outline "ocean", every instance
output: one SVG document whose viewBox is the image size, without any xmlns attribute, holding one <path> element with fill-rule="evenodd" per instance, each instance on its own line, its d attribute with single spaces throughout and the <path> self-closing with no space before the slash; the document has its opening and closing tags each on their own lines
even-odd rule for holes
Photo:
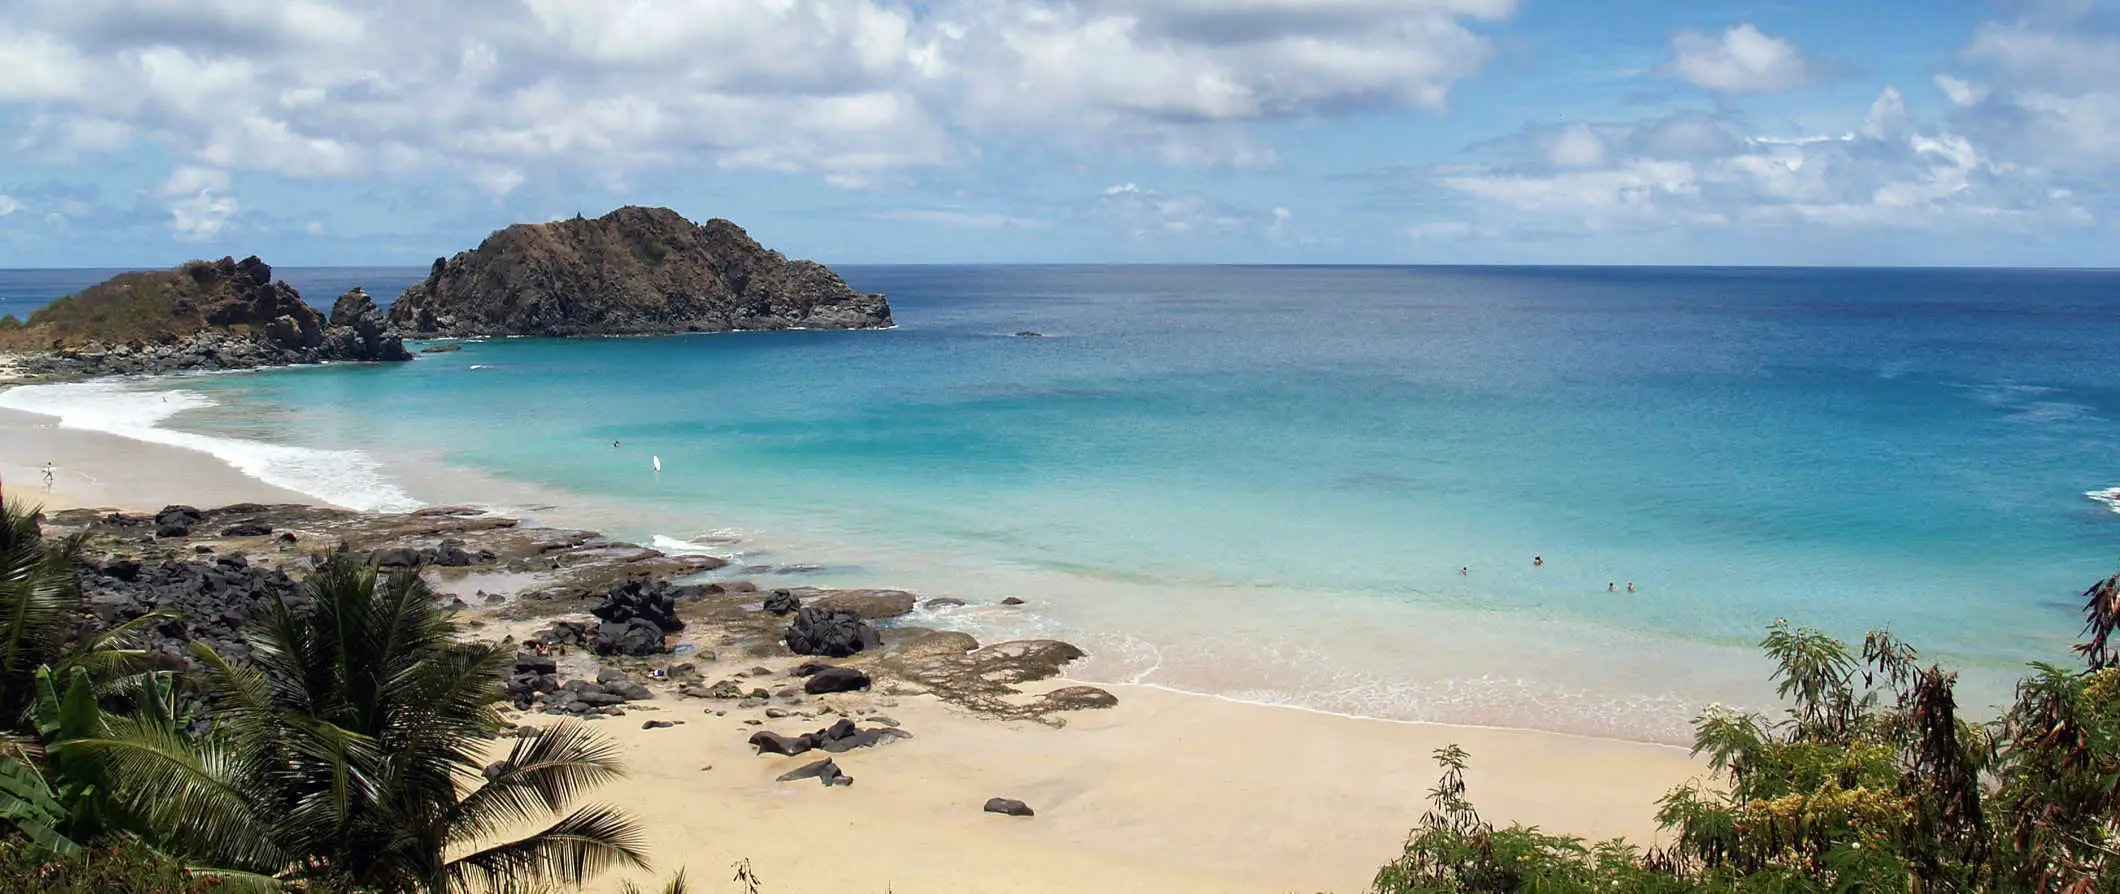
<svg viewBox="0 0 2120 894">
<path fill-rule="evenodd" d="M 270 482 L 360 509 L 471 501 L 685 550 L 705 541 L 760 584 L 899 586 L 974 603 L 920 614 L 919 622 L 1002 636 L 1061 636 L 1092 651 L 1075 675 L 1356 715 L 1685 742 L 1690 719 L 1708 704 L 1769 705 L 1772 691 L 1754 645 L 1777 618 L 1851 637 L 1884 626 L 1964 676 L 1961 703 L 1976 714 L 2002 701 L 2027 660 L 2062 660 L 2080 625 L 2078 593 L 2120 565 L 2120 272 L 2003 270 L 906 266 L 841 268 L 854 287 L 891 295 L 895 331 L 756 333 L 592 340 L 494 339 L 391 367 L 336 366 L 0 391 L 0 406 L 58 414 L 71 424 L 208 451 Z M 424 268 L 280 270 L 319 305 L 356 283 L 387 302 Z M 19 314 L 112 271 L 0 271 L 0 313 Z"/>
</svg>

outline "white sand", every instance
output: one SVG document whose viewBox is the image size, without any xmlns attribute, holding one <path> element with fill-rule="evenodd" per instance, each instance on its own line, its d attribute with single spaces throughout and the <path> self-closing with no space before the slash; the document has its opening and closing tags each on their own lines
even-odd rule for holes
<svg viewBox="0 0 2120 894">
<path fill-rule="evenodd" d="M 0 410 L 0 483 L 15 497 L 53 509 L 88 506 L 150 511 L 177 502 L 207 507 L 240 502 L 279 503 L 316 503 L 313 498 L 252 479 L 210 454 L 128 439 L 109 434 L 58 427 L 53 417 L 12 410 Z M 55 467 L 54 485 L 45 487 L 41 470 L 48 461 Z"/>
<path fill-rule="evenodd" d="M 822 727 L 830 718 L 769 720 L 763 728 L 743 724 L 755 711 L 710 712 L 730 704 L 660 697 L 659 708 L 597 723 L 627 749 L 633 776 L 601 794 L 650 821 L 652 854 L 663 874 L 681 867 L 716 891 L 736 859 L 748 858 L 769 892 L 850 891 L 942 892 L 962 891 L 1350 892 L 1364 890 L 1375 869 L 1397 853 L 1439 772 L 1428 755 L 1451 742 L 1471 751 L 1470 795 L 1491 821 L 1519 821 L 1570 834 L 1652 841 L 1654 799 L 1701 769 L 1679 749 L 1538 733 L 1363 720 L 1239 703 L 1142 687 L 1115 687 L 1119 708 L 1072 714 L 1064 730 L 972 718 L 927 697 L 901 698 L 883 710 L 916 737 L 834 757 L 855 785 L 828 789 L 812 780 L 779 784 L 774 777 L 824 755 L 756 756 L 744 741 L 757 728 L 792 734 Z M 1022 799 L 1039 814 L 1027 820 L 983 813 L 983 802 L 995 796 Z M 643 730 L 646 719 L 684 720 L 683 727 Z M 846 695 L 842 704 L 876 704 L 875 696 Z"/>
<path fill-rule="evenodd" d="M 1072 714 L 1065 730 L 973 718 L 923 696 L 880 707 L 917 737 L 837 757 L 856 785 L 828 790 L 815 782 L 777 783 L 773 778 L 810 758 L 758 757 L 745 743 L 760 712 L 661 695 L 655 709 L 597 723 L 626 749 L 634 774 L 601 794 L 647 820 L 658 870 L 689 869 L 699 891 L 731 891 L 730 864 L 748 857 L 769 892 L 1359 892 L 1419 817 L 1437 772 L 1428 755 L 1453 741 L 1472 752 L 1471 796 L 1493 822 L 1522 821 L 1558 833 L 1649 840 L 1656 797 L 1703 768 L 1676 748 L 1537 733 L 1361 720 L 1121 685 L 1117 709 Z M 51 426 L 50 418 L 0 410 L 0 472 L 9 491 L 55 508 L 87 506 L 153 509 L 168 503 L 311 502 L 300 495 L 251 480 L 210 455 Z M 1019 798 L 1039 812 L 1032 820 L 984 814 L 980 806 L 993 796 Z M 827 725 L 825 719 L 769 721 L 765 728 L 792 734 Z M 49 459 L 61 470 L 55 488 L 44 490 L 38 470 Z M 848 707 L 879 704 L 876 695 L 832 696 Z M 684 720 L 683 727 L 643 731 L 647 719 Z M 709 665 L 709 680 L 729 676 L 734 667 Z"/>
</svg>

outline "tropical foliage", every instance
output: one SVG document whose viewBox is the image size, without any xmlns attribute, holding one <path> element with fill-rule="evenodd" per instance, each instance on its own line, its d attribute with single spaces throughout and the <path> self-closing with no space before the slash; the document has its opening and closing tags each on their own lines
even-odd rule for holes
<svg viewBox="0 0 2120 894">
<path fill-rule="evenodd" d="M 615 748 L 576 723 L 563 723 L 517 738 L 502 762 L 484 762 L 504 726 L 499 711 L 512 654 L 491 645 L 462 642 L 417 574 L 388 575 L 343 553 L 318 557 L 302 583 L 301 612 L 282 599 L 248 632 L 249 661 L 233 662 L 200 644 L 193 655 L 202 670 L 184 681 L 213 710 L 212 722 L 193 734 L 168 674 L 134 676 L 122 689 L 105 685 L 109 673 L 125 669 L 107 636 L 78 636 L 71 624 L 80 616 L 71 563 L 80 541 L 40 542 L 33 515 L 2 503 L 0 621 L 14 622 L 0 641 L 0 664 L 28 704 L 27 722 L 0 757 L 0 819 L 20 835 L 12 855 L 41 854 L 61 871 L 82 854 L 150 846 L 219 889 L 265 889 L 291 883 L 378 892 L 515 891 L 578 883 L 607 868 L 646 866 L 637 824 L 611 806 L 576 806 L 590 790 L 624 773 Z"/>
<path fill-rule="evenodd" d="M 1616 840 L 1593 845 L 1519 826 L 1498 829 L 1481 819 L 1465 795 L 1466 753 L 1452 745 L 1434 755 L 1446 772 L 1431 793 L 1432 807 L 1410 835 L 1402 855 L 1377 873 L 1376 892 L 1686 892 L 1961 891 L 2120 892 L 2120 643 L 2120 575 L 2085 591 L 2086 641 L 2076 648 L 2081 666 L 2034 665 L 2005 716 L 1989 724 L 1968 723 L 1957 715 L 1954 673 L 1919 664 L 1916 651 L 1882 631 L 1868 635 L 1859 652 L 1818 631 L 1775 624 L 1762 643 L 1787 709 L 1781 718 L 1715 709 L 1696 720 L 1694 754 L 1706 757 L 1711 779 L 1682 785 L 1665 796 L 1657 816 L 1667 844 L 1646 851 Z"/>
</svg>

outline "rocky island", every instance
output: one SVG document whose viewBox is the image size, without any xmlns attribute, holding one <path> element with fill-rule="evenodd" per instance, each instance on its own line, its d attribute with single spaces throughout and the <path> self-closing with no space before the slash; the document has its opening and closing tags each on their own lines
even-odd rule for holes
<svg viewBox="0 0 2120 894">
<path fill-rule="evenodd" d="M 389 323 L 412 337 L 519 335 L 562 337 L 792 329 L 872 329 L 892 326 L 891 311 L 883 295 L 858 293 L 822 263 L 790 259 L 757 243 L 738 225 L 718 218 L 696 225 L 671 209 L 626 206 L 594 219 L 579 217 L 542 224 L 517 224 L 493 233 L 475 249 L 435 261 L 426 280 L 407 289 L 390 307 Z"/>
<path fill-rule="evenodd" d="M 14 364 L 22 375 L 67 377 L 168 373 L 193 370 L 238 369 L 330 361 L 400 361 L 412 358 L 367 292 L 355 289 L 338 298 L 328 317 L 305 302 L 292 286 L 272 278 L 272 268 L 255 256 L 241 260 L 191 261 L 173 270 L 126 273 L 58 300 L 32 314 L 26 324 L 0 327 L 0 347 L 21 353 Z"/>
</svg>

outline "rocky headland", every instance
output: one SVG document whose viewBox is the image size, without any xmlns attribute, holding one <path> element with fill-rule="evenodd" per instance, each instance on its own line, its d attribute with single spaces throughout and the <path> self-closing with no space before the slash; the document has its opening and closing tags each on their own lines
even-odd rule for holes
<svg viewBox="0 0 2120 894">
<path fill-rule="evenodd" d="M 0 349 L 12 350 L 13 375 L 26 378 L 66 378 L 242 369 L 333 361 L 399 361 L 411 359 L 399 336 L 367 293 L 357 288 L 339 297 L 328 316 L 307 304 L 292 286 L 272 278 L 272 268 L 254 256 L 241 260 L 193 261 L 168 271 L 126 273 L 58 300 L 32 314 L 25 324 L 0 328 Z"/>
<path fill-rule="evenodd" d="M 968 634 L 905 624 L 919 597 L 900 590 L 770 588 L 726 576 L 728 562 L 712 555 L 674 555 L 581 530 L 532 526 L 469 507 L 435 507 L 404 514 L 374 514 L 300 505 L 237 504 L 216 509 L 170 506 L 152 515 L 81 509 L 51 513 L 44 521 L 48 534 L 87 536 L 79 582 L 96 626 L 120 624 L 157 611 L 168 617 L 149 631 L 147 647 L 158 665 L 175 668 L 191 662 L 189 642 L 204 642 L 238 661 L 248 653 L 240 631 L 282 598 L 298 613 L 307 606 L 298 586 L 317 553 L 344 550 L 367 556 L 387 574 L 422 574 L 471 636 L 515 646 L 520 653 L 508 689 L 523 722 L 535 713 L 612 719 L 639 710 L 698 710 L 721 717 L 739 714 L 758 753 L 783 756 L 881 745 L 905 734 L 873 716 L 898 696 L 927 695 L 980 716 L 1062 725 L 1065 712 L 1110 707 L 1118 700 L 1105 690 L 1080 685 L 1027 693 L 1022 684 L 1054 678 L 1083 652 L 1068 643 L 1035 639 L 984 645 Z M 771 722 L 814 723 L 836 714 L 870 723 L 782 733 L 765 728 Z"/>
<path fill-rule="evenodd" d="M 514 225 L 493 233 L 475 249 L 435 261 L 426 280 L 407 289 L 390 306 L 389 323 L 409 336 L 593 336 L 792 329 L 872 329 L 892 326 L 891 312 L 884 295 L 858 293 L 822 263 L 790 259 L 757 243 L 738 225 L 719 218 L 697 225 L 670 209 L 628 206 L 599 217 Z"/>
</svg>

